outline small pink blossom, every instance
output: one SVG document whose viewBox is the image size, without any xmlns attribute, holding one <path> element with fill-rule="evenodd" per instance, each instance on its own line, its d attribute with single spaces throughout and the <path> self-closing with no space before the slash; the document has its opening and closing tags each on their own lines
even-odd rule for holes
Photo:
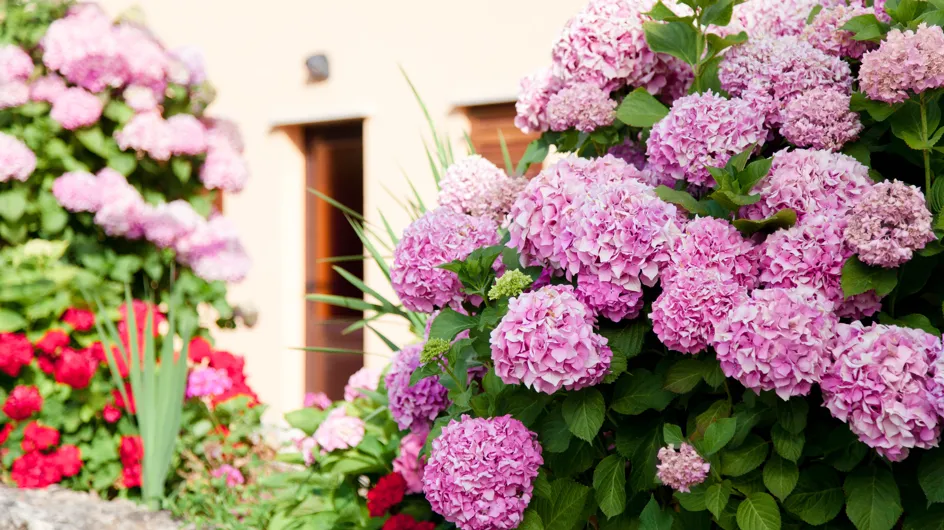
<svg viewBox="0 0 944 530">
<path fill-rule="evenodd" d="M 54 99 L 50 116 L 68 130 L 72 130 L 92 125 L 98 122 L 103 110 L 103 103 L 97 96 L 81 88 L 75 87 L 66 89 Z"/>
<path fill-rule="evenodd" d="M 52 192 L 61 206 L 72 212 L 96 212 L 101 207 L 102 195 L 96 176 L 84 171 L 71 171 L 63 174 L 53 182 Z"/>
<path fill-rule="evenodd" d="M 561 82 L 553 74 L 550 69 L 544 69 L 521 80 L 520 87 L 516 103 L 516 115 L 514 123 L 523 133 L 541 133 L 547 131 L 549 126 L 546 112 L 549 98 L 561 88 Z"/>
<path fill-rule="evenodd" d="M 845 144 L 855 140 L 863 128 L 858 114 L 850 110 L 850 96 L 840 91 L 830 89 L 816 88 L 804 94 L 798 95 L 787 104 L 783 112 L 783 124 L 780 131 L 784 138 L 796 146 L 837 151 Z"/>
<path fill-rule="evenodd" d="M 888 103 L 895 103 L 903 101 L 908 98 L 909 92 L 918 93 L 944 86 L 944 32 L 940 26 L 929 26 L 922 22 L 915 30 L 902 31 L 896 28 L 888 33 L 878 49 L 864 54 L 859 72 L 860 87 L 871 99 Z"/>
<path fill-rule="evenodd" d="M 332 410 L 318 428 L 312 437 L 315 443 L 320 447 L 323 454 L 337 450 L 355 447 L 363 440 L 365 432 L 365 422 L 359 418 L 346 415 L 345 407 L 341 406 Z"/>
<path fill-rule="evenodd" d="M 10 44 L 0 45 L 0 85 L 17 81 L 25 81 L 31 76 L 34 69 L 34 65 L 31 58 L 28 53 L 18 46 Z"/>
<path fill-rule="evenodd" d="M 239 469 L 228 464 L 224 464 L 212 471 L 212 476 L 215 478 L 225 477 L 226 483 L 228 487 L 235 487 L 245 483 L 245 478 Z"/>
<path fill-rule="evenodd" d="M 609 92 L 589 83 L 577 83 L 560 90 L 549 98 L 547 106 L 547 117 L 551 131 L 564 131 L 571 128 L 588 133 L 605 126 L 611 125 L 615 119 L 616 101 L 610 98 Z"/>
<path fill-rule="evenodd" d="M 206 131 L 203 125 L 195 116 L 188 114 L 178 114 L 169 118 L 166 122 L 171 136 L 171 150 L 176 155 L 198 155 L 204 153 L 207 148 L 207 144 Z"/>
<path fill-rule="evenodd" d="M 937 238 L 931 228 L 932 215 L 926 205 L 924 194 L 919 188 L 894 180 L 875 184 L 846 215 L 845 240 L 863 262 L 881 267 L 894 268 L 912 259 L 914 251 L 923 249 L 925 245 Z"/>
<path fill-rule="evenodd" d="M 8 134 L 0 132 L 0 182 L 5 182 L 12 179 L 25 182 L 36 168 L 37 159 L 34 153 L 27 145 L 17 138 Z"/>
<path fill-rule="evenodd" d="M 331 406 L 332 402 L 330 398 L 323 392 L 310 392 L 305 394 L 304 399 L 304 407 L 309 408 L 313 407 L 321 410 L 325 410 Z"/>
<path fill-rule="evenodd" d="M 672 445 L 661 448 L 658 452 L 657 476 L 662 483 L 677 491 L 684 493 L 690 492 L 690 488 L 704 482 L 710 470 L 710 464 L 703 459 L 697 452 L 694 447 L 687 443 L 682 443 L 678 451 Z"/>
<path fill-rule="evenodd" d="M 30 86 L 30 99 L 33 101 L 42 101 L 50 103 L 54 102 L 57 97 L 65 91 L 67 87 L 65 81 L 59 76 L 55 74 L 49 74 L 34 80 Z"/>
<path fill-rule="evenodd" d="M 407 486 L 406 494 L 423 493 L 423 478 L 425 467 L 425 457 L 421 457 L 420 453 L 426 441 L 427 433 L 415 433 L 411 432 L 401 439 L 399 453 L 392 463 L 393 471 L 401 474 L 406 482 Z"/>
<path fill-rule="evenodd" d="M 352 374 L 344 388 L 344 399 L 349 402 L 353 402 L 358 398 L 366 398 L 366 396 L 360 392 L 361 388 L 372 392 L 377 390 L 380 378 L 380 374 L 377 370 L 365 366 Z"/>
</svg>

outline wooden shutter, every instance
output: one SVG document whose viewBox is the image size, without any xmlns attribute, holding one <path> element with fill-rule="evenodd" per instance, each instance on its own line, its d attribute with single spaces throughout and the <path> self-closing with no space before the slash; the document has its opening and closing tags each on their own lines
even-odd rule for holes
<svg viewBox="0 0 944 530">
<path fill-rule="evenodd" d="M 515 109 L 513 102 L 466 107 L 465 111 L 470 123 L 469 135 L 476 152 L 503 169 L 505 164 L 498 130 L 503 135 L 513 164 L 517 165 L 530 142 L 540 136 L 536 134 L 526 134 L 522 132 L 514 125 Z M 540 165 L 532 165 L 527 173 L 530 178 L 540 171 Z"/>
</svg>

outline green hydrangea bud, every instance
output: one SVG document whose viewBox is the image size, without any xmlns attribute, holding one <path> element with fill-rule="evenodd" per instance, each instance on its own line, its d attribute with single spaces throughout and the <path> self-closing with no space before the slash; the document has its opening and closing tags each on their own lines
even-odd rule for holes
<svg viewBox="0 0 944 530">
<path fill-rule="evenodd" d="M 439 359 L 450 349 L 451 345 L 448 341 L 438 338 L 431 338 L 425 344 L 420 354 L 420 360 L 422 364 L 427 364 Z"/>
<path fill-rule="evenodd" d="M 531 277 L 523 273 L 520 270 L 515 269 L 504 272 L 506 273 L 498 279 L 489 291 L 488 295 L 491 300 L 496 300 L 503 297 L 510 297 L 517 296 L 533 283 Z"/>
</svg>

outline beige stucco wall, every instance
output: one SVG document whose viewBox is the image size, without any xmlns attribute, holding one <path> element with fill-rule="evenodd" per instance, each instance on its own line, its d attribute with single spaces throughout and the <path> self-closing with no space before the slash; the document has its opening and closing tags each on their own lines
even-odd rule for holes
<svg viewBox="0 0 944 530">
<path fill-rule="evenodd" d="M 407 224 L 407 217 L 380 185 L 396 190 L 405 189 L 401 168 L 419 184 L 428 204 L 434 199 L 434 189 L 421 141 L 426 125 L 396 65 L 402 65 L 421 93 L 435 119 L 448 128 L 460 147 L 462 119 L 450 115 L 455 106 L 479 102 L 514 100 L 519 77 L 548 64 L 551 44 L 564 22 L 587 2 L 583 0 L 370 1 L 282 0 L 224 2 L 220 0 L 102 0 L 113 15 L 135 5 L 142 9 L 149 25 L 169 48 L 192 43 L 204 51 L 209 76 L 220 92 L 211 112 L 233 119 L 242 127 L 253 177 L 241 195 L 225 198 L 225 213 L 235 220 L 254 263 L 248 279 L 230 289 L 233 302 L 251 301 L 261 313 L 255 329 L 220 333 L 218 344 L 247 356 L 249 379 L 265 402 L 271 404 L 270 421 L 301 405 L 304 371 L 302 354 L 290 348 L 304 345 L 303 270 L 304 160 L 291 131 L 278 125 L 320 122 L 355 116 L 365 117 L 365 210 L 373 219 L 381 208 L 398 230 Z M 330 80 L 315 84 L 308 83 L 304 60 L 313 53 L 326 53 L 330 62 Z M 367 342 L 368 363 L 382 363 L 386 347 L 372 336 Z M 390 292 L 377 269 L 367 270 L 367 281 L 385 294 Z M 405 328 L 388 324 L 383 330 L 402 341 L 408 338 Z"/>
</svg>

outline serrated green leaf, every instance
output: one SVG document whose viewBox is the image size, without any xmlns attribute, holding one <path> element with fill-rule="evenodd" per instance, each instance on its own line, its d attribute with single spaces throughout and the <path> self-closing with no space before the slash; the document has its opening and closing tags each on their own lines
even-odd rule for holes
<svg viewBox="0 0 944 530">
<path fill-rule="evenodd" d="M 663 427 L 663 436 L 665 443 L 676 446 L 680 446 L 685 440 L 685 438 L 680 427 L 677 425 L 667 423 Z"/>
<path fill-rule="evenodd" d="M 875 465 L 869 465 L 856 470 L 847 477 L 844 484 L 844 489 L 846 497 L 846 514 L 858 530 L 891 530 L 895 525 L 903 512 L 898 487 L 891 472 Z"/>
<path fill-rule="evenodd" d="M 792 209 L 788 208 L 784 208 L 767 218 L 762 220 L 736 219 L 732 223 L 740 232 L 746 236 L 752 235 L 758 232 L 768 232 L 791 227 L 796 224 L 797 218 L 796 212 Z"/>
<path fill-rule="evenodd" d="M 570 479 L 558 479 L 550 484 L 551 492 L 549 498 L 537 497 L 533 500 L 535 508 L 543 523 L 545 530 L 571 530 L 579 518 L 590 489 Z"/>
<path fill-rule="evenodd" d="M 677 362 L 671 366 L 666 374 L 664 385 L 665 389 L 678 394 L 684 394 L 694 389 L 703 379 L 705 374 L 709 368 L 703 361 L 696 359 L 684 359 Z"/>
<path fill-rule="evenodd" d="M 774 425 L 771 431 L 771 436 L 774 448 L 777 453 L 784 458 L 793 462 L 796 462 L 802 454 L 805 438 L 804 433 L 795 434 L 791 433 L 779 425 Z"/>
<path fill-rule="evenodd" d="M 738 524 L 741 530 L 780 530 L 782 524 L 780 511 L 776 501 L 769 494 L 758 492 L 750 495 L 740 503 L 737 511 L 736 518 Z"/>
<path fill-rule="evenodd" d="M 763 481 L 766 488 L 778 498 L 782 500 L 789 496 L 795 487 L 799 478 L 799 471 L 796 464 L 777 455 L 772 455 L 763 468 Z"/>
<path fill-rule="evenodd" d="M 564 419 L 570 431 L 576 436 L 586 441 L 591 441 L 598 433 L 603 423 L 606 409 L 604 397 L 597 389 L 589 388 L 568 395 L 563 404 L 562 410 Z"/>
<path fill-rule="evenodd" d="M 726 480 L 719 483 L 714 484 L 708 487 L 705 492 L 705 506 L 717 519 L 727 506 L 734 489 L 731 481 Z"/>
<path fill-rule="evenodd" d="M 673 516 L 671 511 L 663 511 L 653 496 L 651 496 L 649 501 L 643 510 L 639 517 L 640 521 L 640 530 L 671 530 L 674 520 Z"/>
<path fill-rule="evenodd" d="M 593 486 L 597 503 L 599 507 L 607 517 L 615 517 L 624 511 L 626 500 L 626 462 L 618 453 L 605 458 L 597 464 L 593 477 Z"/>
<path fill-rule="evenodd" d="M 927 498 L 928 503 L 944 503 L 944 449 L 940 448 L 936 448 L 921 455 L 921 462 L 918 468 L 918 481 Z"/>
<path fill-rule="evenodd" d="M 791 513 L 810 525 L 822 525 L 835 518 L 841 512 L 844 502 L 844 496 L 839 478 L 833 470 L 823 465 L 816 465 L 801 472 L 798 482 L 794 490 L 783 502 L 784 508 Z"/>
<path fill-rule="evenodd" d="M 662 410 L 676 397 L 673 393 L 663 389 L 663 382 L 660 376 L 645 369 L 637 369 L 631 373 L 623 375 L 617 382 L 610 408 L 617 413 L 629 415 L 637 415 L 649 409 Z"/>
<path fill-rule="evenodd" d="M 704 438 L 701 443 L 701 449 L 707 457 L 719 451 L 727 445 L 735 435 L 737 424 L 737 420 L 733 418 L 722 418 L 709 425 L 705 431 Z"/>
<path fill-rule="evenodd" d="M 640 87 L 636 89 L 625 97 L 616 111 L 616 116 L 618 120 L 627 125 L 634 127 L 650 127 L 660 120 L 668 114 L 668 108 L 660 102 L 645 89 Z"/>
<path fill-rule="evenodd" d="M 765 461 L 769 451 L 768 442 L 755 435 L 749 435 L 741 446 L 736 449 L 728 450 L 721 453 L 721 471 L 723 475 L 732 476 L 741 476 L 755 469 Z"/>
<path fill-rule="evenodd" d="M 682 22 L 670 22 L 666 23 L 654 22 L 644 22 L 643 26 L 646 40 L 651 50 L 658 53 L 664 53 L 674 56 L 691 65 L 696 64 L 699 60 L 697 47 L 698 33 L 690 23 Z"/>
<path fill-rule="evenodd" d="M 851 256 L 842 267 L 841 282 L 843 293 L 846 298 L 874 290 L 878 296 L 884 296 L 891 293 L 898 281 L 896 269 L 888 269 L 881 267 L 871 266 L 861 262 L 857 256 Z"/>
</svg>

